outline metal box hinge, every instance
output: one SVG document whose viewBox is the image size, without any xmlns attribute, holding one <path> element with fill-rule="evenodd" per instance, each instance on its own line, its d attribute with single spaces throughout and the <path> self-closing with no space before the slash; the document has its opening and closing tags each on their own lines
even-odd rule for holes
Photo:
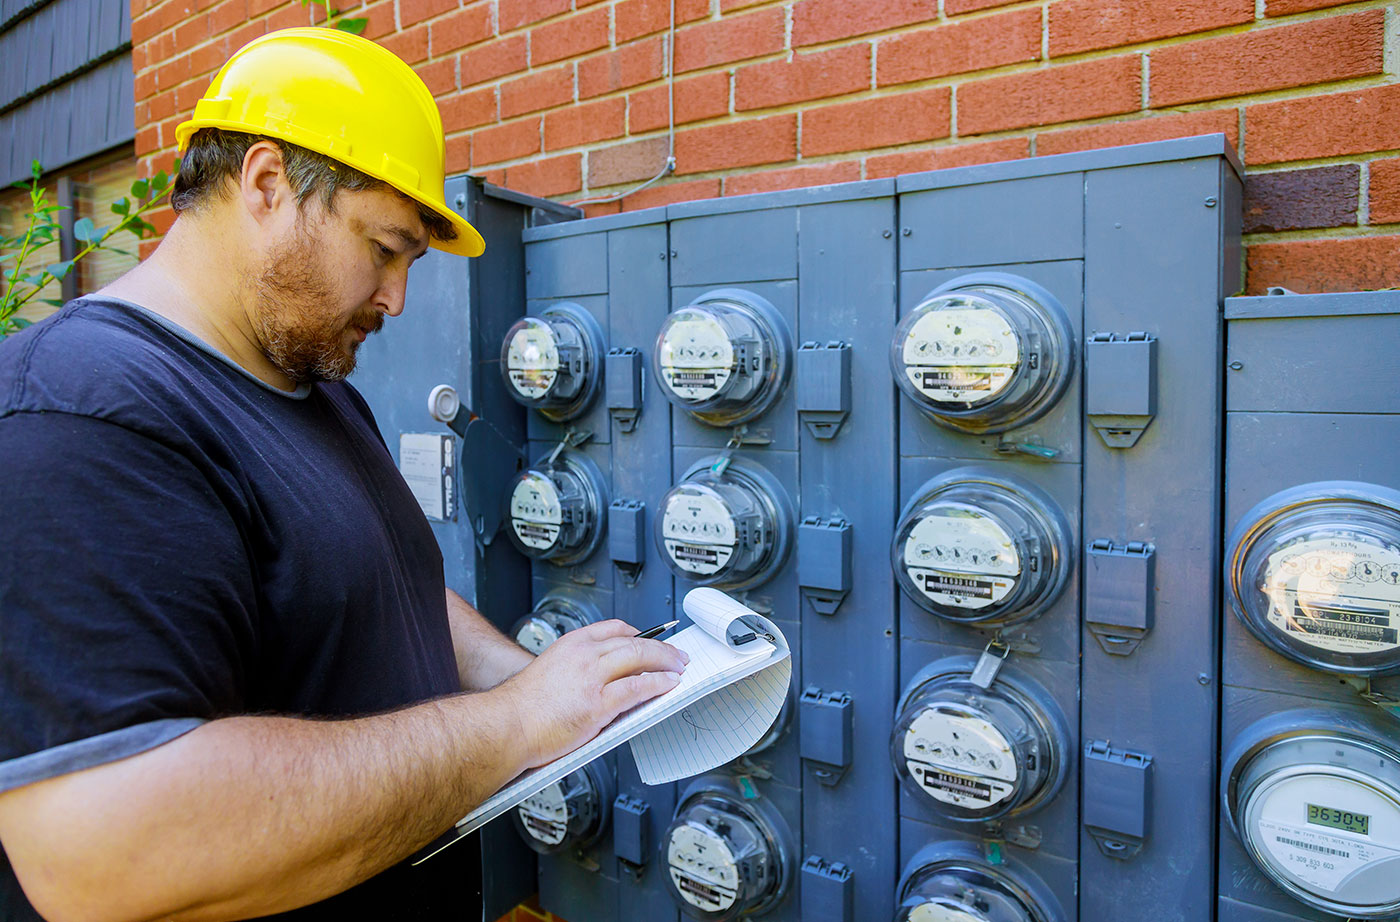
<svg viewBox="0 0 1400 922">
<path fill-rule="evenodd" d="M 641 800 L 624 794 L 618 796 L 613 805 L 613 834 L 614 852 L 621 868 L 629 872 L 635 877 L 641 877 L 650 854 L 649 831 L 649 805 Z"/>
<path fill-rule="evenodd" d="M 609 415 L 617 423 L 619 431 L 626 433 L 634 431 L 643 406 L 645 379 L 643 372 L 643 355 L 639 349 L 629 348 L 612 348 L 606 355 L 604 384 Z"/>
<path fill-rule="evenodd" d="M 1150 833 L 1153 758 L 1148 754 L 1112 747 L 1108 741 L 1092 740 L 1085 746 L 1082 817 L 1085 829 L 1105 856 L 1119 860 L 1130 860 L 1140 853 Z"/>
<path fill-rule="evenodd" d="M 852 527 L 848 521 L 839 517 L 825 519 L 815 516 L 807 516 L 800 523 L 797 544 L 797 570 L 798 580 L 804 594 L 816 612 L 825 615 L 834 615 L 850 591 L 852 566 Z"/>
<path fill-rule="evenodd" d="M 621 498 L 613 501 L 609 506 L 608 537 L 610 558 L 628 587 L 636 586 L 645 562 L 645 502 Z"/>
<path fill-rule="evenodd" d="M 851 400 L 851 346 L 845 342 L 833 341 L 828 343 L 804 342 L 798 350 L 796 364 L 796 397 L 799 416 L 816 439 L 829 440 L 837 435 L 850 412 Z"/>
<path fill-rule="evenodd" d="M 1157 339 L 1147 332 L 1131 332 L 1124 335 L 1109 333 L 1095 333 L 1088 338 L 1085 354 L 1085 410 L 1087 417 L 1107 446 L 1111 448 L 1129 448 L 1134 446 L 1155 417 L 1157 410 Z"/>
<path fill-rule="evenodd" d="M 1154 622 L 1155 548 L 1149 543 L 1134 541 L 1119 545 L 1107 539 L 1097 539 L 1091 543 L 1085 559 L 1085 618 L 1087 626 L 1105 652 L 1117 656 L 1128 656 L 1151 630 Z"/>
<path fill-rule="evenodd" d="M 853 716 L 852 699 L 850 693 L 838 691 L 825 691 L 815 686 L 809 686 L 803 691 L 799 701 L 800 708 L 799 727 L 799 750 L 801 758 L 811 763 L 818 782 L 828 786 L 837 784 L 849 768 L 852 760 Z"/>
<path fill-rule="evenodd" d="M 805 859 L 801 867 L 800 901 L 803 922 L 854 922 L 854 887 L 853 872 L 846 864 L 827 861 L 815 854 Z"/>
</svg>

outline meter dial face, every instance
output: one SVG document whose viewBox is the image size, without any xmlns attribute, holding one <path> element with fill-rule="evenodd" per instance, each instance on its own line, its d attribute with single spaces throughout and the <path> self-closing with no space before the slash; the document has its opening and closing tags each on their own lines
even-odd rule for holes
<svg viewBox="0 0 1400 922">
<path fill-rule="evenodd" d="M 753 293 L 734 289 L 723 289 L 707 293 L 693 303 L 670 314 L 660 330 L 653 355 L 654 373 L 663 393 L 674 404 L 708 426 L 731 426 L 752 419 L 766 411 L 779 396 L 789 374 L 791 345 L 785 322 L 771 304 Z"/>
<path fill-rule="evenodd" d="M 506 498 L 507 533 L 513 545 L 526 556 L 563 565 L 575 563 L 588 557 L 599 544 L 604 528 L 607 502 L 605 486 L 597 466 L 583 454 L 571 452 L 543 461 L 517 475 Z"/>
<path fill-rule="evenodd" d="M 780 838 L 779 826 L 768 817 L 758 801 L 748 802 L 726 789 L 703 789 L 684 798 L 666 832 L 661 848 L 673 897 L 686 917 L 707 920 L 726 920 L 742 915 L 759 915 L 784 896 L 791 870 L 788 853 Z"/>
<path fill-rule="evenodd" d="M 1250 512 L 1236 530 L 1226 568 L 1232 607 L 1257 638 L 1284 655 L 1318 670 L 1361 675 L 1380 675 L 1400 672 L 1400 507 L 1389 501 L 1400 496 L 1387 488 L 1352 484 L 1317 484 L 1278 493 Z"/>
<path fill-rule="evenodd" d="M 590 603 L 556 591 L 547 595 L 535 606 L 534 610 L 522 618 L 511 628 L 510 635 L 523 647 L 537 656 L 565 633 L 602 619 L 595 606 Z"/>
<path fill-rule="evenodd" d="M 504 364 L 507 380 L 516 393 L 527 400 L 536 401 L 546 396 L 559 378 L 559 352 L 553 330 L 548 323 L 534 318 L 528 318 L 517 323 L 507 337 Z"/>
<path fill-rule="evenodd" d="M 601 328 L 595 318 L 579 305 L 565 302 L 553 305 L 536 317 L 521 318 L 506 333 L 501 352 L 501 371 L 508 392 L 513 399 L 557 423 L 577 417 L 587 410 L 600 388 L 603 339 Z"/>
<path fill-rule="evenodd" d="M 898 523 L 891 549 L 892 564 L 901 588 L 918 606 L 951 621 L 1008 624 L 1029 620 L 1044 612 L 1064 588 L 1070 564 L 1068 525 L 1050 497 L 1030 485 L 970 468 L 952 470 L 925 483 L 907 504 Z"/>
<path fill-rule="evenodd" d="M 516 642 L 537 656 L 562 635 L 554 625 L 541 618 L 533 616 L 527 616 L 514 632 Z"/>
<path fill-rule="evenodd" d="M 606 825 L 607 807 L 612 802 L 612 783 L 605 769 L 591 763 L 522 801 L 510 815 L 517 832 L 532 849 L 542 854 L 550 854 L 587 847 L 601 835 Z"/>
<path fill-rule="evenodd" d="M 890 350 L 891 370 L 899 387 L 927 417 L 944 426 L 972 433 L 994 433 L 1027 423 L 1046 412 L 1063 393 L 1072 372 L 1074 335 L 1065 311 L 1048 291 L 1025 279 L 1000 273 L 979 273 L 957 278 L 932 292 L 899 323 Z"/>
<path fill-rule="evenodd" d="M 1391 918 L 1400 908 L 1400 760 L 1385 742 L 1320 730 L 1268 743 L 1234 765 L 1227 788 L 1227 799 L 1236 832 L 1261 870 L 1294 897 L 1319 910 L 1350 918 Z"/>
<path fill-rule="evenodd" d="M 1047 803 L 1056 794 L 1064 776 L 1068 734 L 1058 708 L 1040 686 L 1004 670 L 988 689 L 971 684 L 973 657 L 951 657 L 937 662 L 920 671 L 901 698 L 891 737 L 891 758 L 902 785 L 919 802 L 941 816 L 957 822 L 983 822 L 1016 813 L 1027 813 Z"/>
<path fill-rule="evenodd" d="M 1030 874 L 1009 862 L 990 866 L 977 852 L 977 846 L 963 842 L 944 842 L 923 848 L 905 872 L 899 886 L 895 922 L 1060 922 L 1061 914 L 1042 884 Z"/>
<path fill-rule="evenodd" d="M 681 482 L 668 491 L 660 504 L 654 531 L 663 559 L 676 575 L 701 585 L 714 585 L 729 589 L 747 588 L 768 578 L 785 560 L 792 514 L 785 492 L 773 477 L 757 466 L 734 459 L 717 475 L 709 462 L 696 463 Z"/>
</svg>

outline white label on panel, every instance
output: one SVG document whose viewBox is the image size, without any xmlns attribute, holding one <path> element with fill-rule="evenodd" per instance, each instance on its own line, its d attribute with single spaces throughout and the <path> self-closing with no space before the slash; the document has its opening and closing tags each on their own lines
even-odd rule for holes
<svg viewBox="0 0 1400 922">
<path fill-rule="evenodd" d="M 522 395 L 530 399 L 537 399 L 544 396 L 553 386 L 557 378 L 560 359 L 552 329 L 543 321 L 530 320 L 512 336 L 507 351 L 507 372 L 512 385 Z"/>
<path fill-rule="evenodd" d="M 904 752 L 907 767 L 914 779 L 928 795 L 939 801 L 966 808 L 979 809 L 1000 803 L 1014 792 L 1018 769 L 1011 747 L 1003 734 L 986 720 L 927 708 L 915 719 L 905 733 Z"/>
<path fill-rule="evenodd" d="M 1339 653 L 1358 654 L 1386 652 L 1400 646 L 1400 552 L 1340 535 L 1298 541 L 1272 553 L 1265 568 L 1263 589 L 1271 602 L 1268 620 L 1280 631 L 1320 649 Z"/>
<path fill-rule="evenodd" d="M 738 870 L 733 854 L 722 839 L 706 830 L 687 824 L 678 827 L 671 833 L 667 855 L 671 880 L 684 900 L 696 907 L 707 912 L 723 911 L 732 906 L 737 898 Z"/>
<path fill-rule="evenodd" d="M 551 548 L 560 535 L 562 520 L 562 510 L 558 491 L 550 479 L 537 473 L 530 472 L 520 479 L 512 493 L 510 504 L 511 524 L 517 536 L 526 546 L 542 550 Z"/>
<path fill-rule="evenodd" d="M 982 608 L 1000 601 L 1011 592 L 1021 571 L 1020 560 L 1011 535 L 990 516 L 970 509 L 952 506 L 937 508 L 917 521 L 905 542 L 904 559 L 907 571 L 917 587 L 925 596 L 940 604 L 970 609 Z"/>
<path fill-rule="evenodd" d="M 734 359 L 733 346 L 721 324 L 708 314 L 697 311 L 688 311 L 669 326 L 661 343 L 659 363 L 662 377 L 668 387 L 682 400 L 701 401 L 710 399 L 721 391 L 731 376 Z"/>
<path fill-rule="evenodd" d="M 446 519 L 451 497 L 450 481 L 451 437 L 434 434 L 422 434 L 402 433 L 400 437 L 400 472 L 426 517 L 440 521 Z"/>
<path fill-rule="evenodd" d="M 689 572 L 707 576 L 720 572 L 728 563 L 735 551 L 736 539 L 735 523 L 729 510 L 719 498 L 709 493 L 684 490 L 675 492 L 668 498 L 663 517 L 663 540 L 668 554 L 677 566 Z"/>
<path fill-rule="evenodd" d="M 549 845 L 556 845 L 563 841 L 567 830 L 568 808 L 560 783 L 556 782 L 521 802 L 518 808 L 520 818 L 526 830 L 534 838 Z"/>
<path fill-rule="evenodd" d="M 950 309 L 928 311 L 911 326 L 902 353 L 906 373 L 918 391 L 934 401 L 946 403 L 979 403 L 1001 392 L 1011 380 L 1019 361 L 1019 346 L 1013 329 L 1003 316 L 991 309 Z"/>
</svg>

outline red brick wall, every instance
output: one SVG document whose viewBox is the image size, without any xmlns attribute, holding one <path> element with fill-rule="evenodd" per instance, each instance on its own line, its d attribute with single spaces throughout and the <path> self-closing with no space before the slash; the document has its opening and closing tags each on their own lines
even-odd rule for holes
<svg viewBox="0 0 1400 922">
<path fill-rule="evenodd" d="M 1400 24 L 1393 4 L 1325 0 L 701 0 L 676 0 L 676 174 L 618 203 L 588 207 L 591 215 L 678 201 L 859 179 L 1217 131 L 1227 133 L 1248 166 L 1245 226 L 1250 291 L 1276 284 L 1309 291 L 1400 286 Z M 654 174 L 666 158 L 666 0 L 373 0 L 350 11 L 370 18 L 366 33 L 411 62 L 437 96 L 446 126 L 449 171 L 471 171 L 513 188 L 569 202 L 617 193 Z M 313 21 L 296 0 L 132 0 L 138 154 L 158 167 L 173 153 L 173 131 L 232 49 L 269 29 Z"/>
</svg>

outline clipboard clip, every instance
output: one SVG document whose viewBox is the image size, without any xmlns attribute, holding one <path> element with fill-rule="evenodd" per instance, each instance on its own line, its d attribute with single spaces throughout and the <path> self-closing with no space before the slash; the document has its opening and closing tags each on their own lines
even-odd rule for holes
<svg viewBox="0 0 1400 922">
<path fill-rule="evenodd" d="M 745 645 L 761 637 L 776 645 L 778 639 L 764 627 L 754 616 L 745 615 L 737 618 L 727 628 L 727 637 L 731 645 L 736 647 Z M 741 625 L 750 630 L 742 633 L 733 633 L 735 623 Z"/>
</svg>

